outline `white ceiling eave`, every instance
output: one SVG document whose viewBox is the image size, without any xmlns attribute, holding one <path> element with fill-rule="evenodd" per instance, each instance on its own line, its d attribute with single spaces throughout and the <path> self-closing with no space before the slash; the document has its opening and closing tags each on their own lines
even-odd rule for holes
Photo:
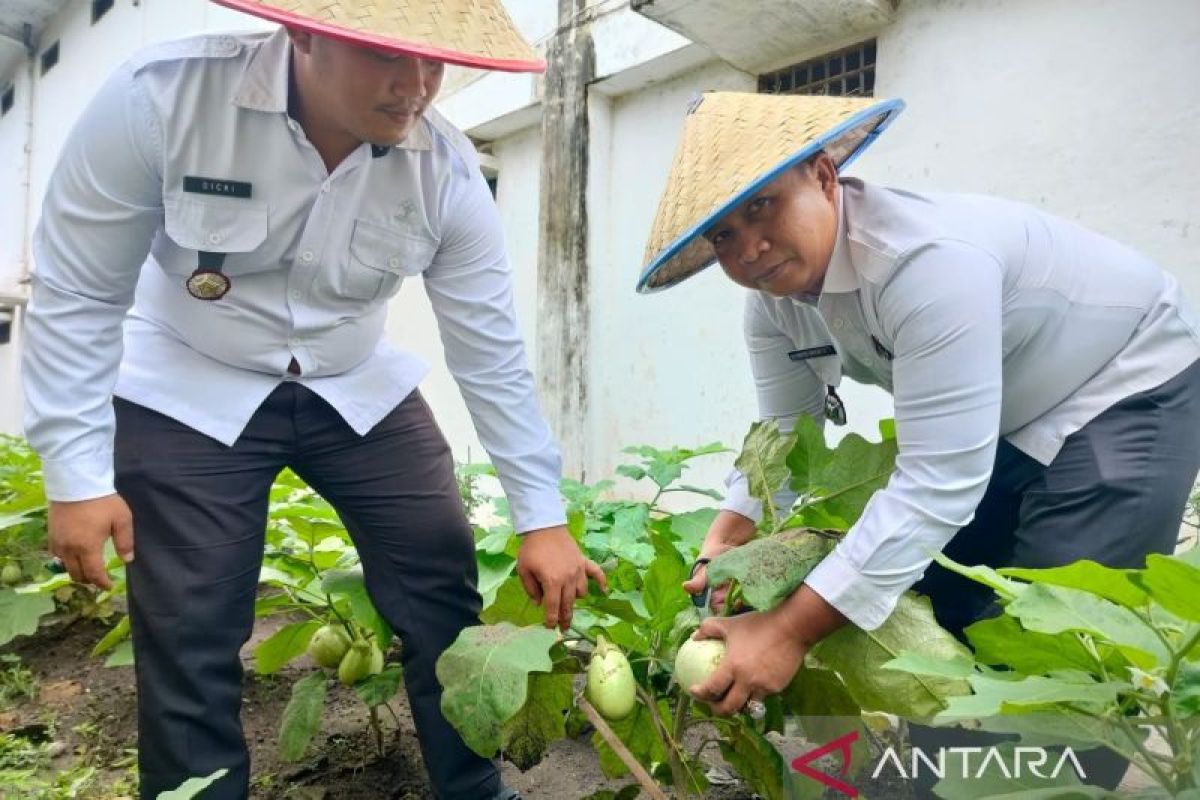
<svg viewBox="0 0 1200 800">
<path fill-rule="evenodd" d="M 0 83 L 7 85 L 16 70 L 39 44 L 42 33 L 48 23 L 67 5 L 70 0 L 1 0 L 0 5 Z"/>
<path fill-rule="evenodd" d="M 708 48 L 723 60 L 748 73 L 759 74 L 874 36 L 893 21 L 896 0 L 756 0 L 752 4 L 742 0 L 631 0 L 632 9 Z"/>
</svg>

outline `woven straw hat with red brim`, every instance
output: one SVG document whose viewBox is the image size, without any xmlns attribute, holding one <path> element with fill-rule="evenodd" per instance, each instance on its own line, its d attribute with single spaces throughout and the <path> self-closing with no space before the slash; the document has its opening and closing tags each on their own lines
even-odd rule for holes
<svg viewBox="0 0 1200 800">
<path fill-rule="evenodd" d="M 825 151 L 839 169 L 850 163 L 888 126 L 904 106 L 902 101 L 841 97 L 713 92 L 702 95 L 689 110 L 682 136 L 652 228 L 645 255 L 646 263 L 636 287 L 641 294 L 661 290 L 683 281 L 715 262 L 714 250 L 702 234 L 788 168 Z"/>
<path fill-rule="evenodd" d="M 480 69 L 514 72 L 543 72 L 546 64 L 519 33 L 500 0 L 213 0 L 218 4 L 314 34 L 384 51 Z"/>
</svg>

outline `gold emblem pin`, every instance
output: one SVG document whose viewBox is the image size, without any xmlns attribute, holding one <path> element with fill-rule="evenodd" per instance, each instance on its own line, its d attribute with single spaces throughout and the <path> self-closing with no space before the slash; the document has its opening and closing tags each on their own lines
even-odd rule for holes
<svg viewBox="0 0 1200 800">
<path fill-rule="evenodd" d="M 231 281 L 229 277 L 218 271 L 198 269 L 189 276 L 186 282 L 186 288 L 190 295 L 199 300 L 214 301 L 223 297 L 229 290 L 231 286 Z"/>
</svg>

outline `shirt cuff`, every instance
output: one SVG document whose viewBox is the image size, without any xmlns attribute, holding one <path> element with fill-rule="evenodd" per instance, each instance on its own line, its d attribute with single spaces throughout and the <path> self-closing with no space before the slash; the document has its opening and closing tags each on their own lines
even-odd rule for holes
<svg viewBox="0 0 1200 800">
<path fill-rule="evenodd" d="M 747 478 L 734 468 L 728 475 L 726 479 L 727 494 L 725 498 L 719 505 L 720 509 L 734 512 L 750 519 L 757 524 L 761 520 L 763 513 L 762 502 L 749 494 Z"/>
<path fill-rule="evenodd" d="M 66 502 L 88 500 L 115 494 L 113 456 L 110 450 L 64 459 L 42 461 L 43 478 L 45 493 L 48 500 Z"/>
<path fill-rule="evenodd" d="M 519 496 L 508 495 L 510 510 L 515 531 L 520 534 L 551 527 L 566 525 L 566 514 L 562 499 L 557 489 L 553 489 L 523 494 Z"/>
<path fill-rule="evenodd" d="M 896 607 L 899 597 L 875 585 L 852 565 L 836 548 L 816 566 L 805 579 L 806 584 L 859 628 L 868 631 L 873 630 L 883 624 Z"/>
</svg>

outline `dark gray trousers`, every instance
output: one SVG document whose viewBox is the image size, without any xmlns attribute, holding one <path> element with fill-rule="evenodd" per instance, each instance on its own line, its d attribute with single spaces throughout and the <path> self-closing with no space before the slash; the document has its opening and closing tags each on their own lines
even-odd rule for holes
<svg viewBox="0 0 1200 800">
<path fill-rule="evenodd" d="M 425 762 L 438 797 L 456 800 L 489 798 L 501 789 L 496 765 L 470 751 L 442 715 L 435 661 L 463 628 L 477 623 L 481 602 L 477 591 L 473 536 L 458 494 L 450 451 L 422 397 L 416 391 L 365 436 L 358 436 L 326 401 L 297 383 L 282 383 L 259 408 L 236 443 L 230 448 L 168 417 L 116 398 L 116 489 L 133 510 L 136 556 L 128 571 L 128 593 L 137 672 L 141 798 L 152 798 L 189 778 L 226 768 L 231 772 L 205 793 L 205 798 L 246 798 L 250 763 L 239 718 L 243 672 L 238 651 L 251 635 L 271 484 L 283 467 L 290 467 L 335 507 L 358 548 L 370 597 L 402 640 L 405 683 Z"/>
<path fill-rule="evenodd" d="M 1048 568 L 1088 559 L 1114 568 L 1142 568 L 1149 553 L 1173 553 L 1179 535 L 1183 511 L 1200 467 L 1200 364 L 1198 360 L 1176 377 L 1154 389 L 1131 396 L 1109 408 L 1069 438 L 1053 462 L 1045 467 L 1003 440 L 999 443 L 993 476 L 971 523 L 959 531 L 944 551 L 951 559 L 971 566 Z M 913 588 L 930 596 L 938 622 L 965 641 L 962 630 L 974 622 L 999 612 L 991 590 L 934 564 Z M 1000 738 L 961 730 L 910 726 L 911 742 L 933 752 L 939 747 L 983 746 Z M 1128 764 L 1105 749 L 1078 754 L 1091 784 L 1115 788 Z M 918 797 L 931 797 L 928 783 L 918 782 Z"/>
</svg>

